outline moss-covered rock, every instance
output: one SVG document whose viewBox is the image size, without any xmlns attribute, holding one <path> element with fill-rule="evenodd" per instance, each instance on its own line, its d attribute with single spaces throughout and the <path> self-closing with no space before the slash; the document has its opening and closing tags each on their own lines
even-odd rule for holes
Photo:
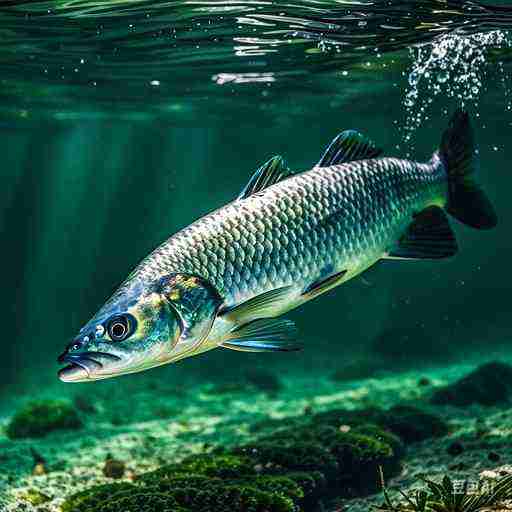
<svg viewBox="0 0 512 512">
<path fill-rule="evenodd" d="M 76 429 L 82 427 L 82 422 L 75 408 L 68 401 L 52 400 L 42 400 L 29 403 L 22 408 L 12 417 L 7 426 L 6 431 L 7 436 L 12 439 L 36 437 L 41 437 L 55 430 Z"/>
<path fill-rule="evenodd" d="M 268 477 L 252 483 L 231 483 L 205 477 L 205 481 L 184 478 L 181 482 L 168 480 L 152 486 L 124 484 L 97 486 L 68 497 L 61 508 L 62 512 L 230 512 L 235 510 L 239 512 L 294 512 L 296 508 L 294 498 L 299 500 L 301 493 L 300 488 L 292 480 Z"/>
<path fill-rule="evenodd" d="M 428 412 L 415 407 L 403 405 L 393 407 L 378 417 L 377 423 L 398 436 L 407 444 L 422 441 L 434 437 L 440 437 L 448 434 L 448 426 L 444 420 L 437 416 Z"/>
<path fill-rule="evenodd" d="M 278 492 L 268 492 L 257 489 L 249 485 L 229 485 L 218 488 L 205 490 L 189 489 L 175 489 L 168 494 L 187 510 L 191 512 L 230 512 L 234 511 L 241 512 L 295 512 L 296 508 L 292 499 L 285 496 Z"/>
<path fill-rule="evenodd" d="M 387 478 L 397 473 L 405 449 L 404 444 L 446 431 L 444 423 L 427 413 L 413 407 L 397 407 L 386 411 L 372 409 L 354 412 L 340 410 L 282 420 L 273 424 L 273 433 L 258 437 L 244 445 L 227 448 L 217 448 L 213 453 L 192 455 L 178 463 L 168 464 L 140 476 L 134 484 L 115 484 L 108 486 L 98 486 L 69 497 L 62 506 L 62 512 L 111 512 L 136 510 L 140 500 L 153 504 L 154 511 L 193 512 L 297 512 L 301 510 L 314 510 L 321 501 L 335 496 L 344 497 L 375 491 L 378 487 L 378 468 L 382 466 Z"/>
<path fill-rule="evenodd" d="M 187 509 L 180 507 L 174 498 L 168 494 L 142 490 L 134 490 L 121 493 L 90 510 L 90 512 L 188 512 Z"/>
<path fill-rule="evenodd" d="M 140 481 L 152 482 L 172 479 L 181 475 L 204 476 L 212 478 L 239 478 L 245 475 L 253 475 L 256 473 L 255 468 L 255 463 L 250 458 L 226 453 L 218 453 L 214 454 L 201 454 L 193 455 L 185 459 L 180 464 L 173 464 L 165 465 L 154 471 L 146 473 L 140 477 Z"/>
<path fill-rule="evenodd" d="M 154 471 L 143 474 L 139 476 L 136 483 L 142 485 L 156 487 L 160 490 L 165 492 L 170 489 L 190 487 L 200 489 L 212 488 L 220 486 L 225 483 L 222 479 L 214 477 L 209 477 L 205 475 L 184 473 L 177 471 L 172 471 L 170 465 L 167 465 Z"/>
<path fill-rule="evenodd" d="M 274 476 L 262 475 L 250 480 L 243 482 L 247 485 L 251 485 L 257 489 L 290 498 L 294 502 L 298 502 L 303 499 L 305 495 L 304 491 L 297 481 L 287 476 Z"/>
<path fill-rule="evenodd" d="M 390 410 L 366 409 L 357 411 L 333 410 L 317 414 L 312 417 L 313 423 L 330 425 L 338 428 L 345 425 L 352 427 L 357 427 L 368 423 L 373 424 L 397 436 L 406 444 L 424 440 L 433 437 L 444 436 L 448 431 L 448 426 L 440 417 L 418 408 L 406 405 L 392 407 Z"/>
<path fill-rule="evenodd" d="M 291 441 L 285 442 L 281 439 L 274 440 L 269 439 L 260 441 L 253 442 L 235 449 L 237 453 L 249 456 L 255 461 L 257 467 L 269 473 L 280 473 L 292 471 L 319 471 L 326 475 L 335 475 L 338 469 L 338 464 L 335 458 L 327 448 L 318 443 L 305 441 Z"/>
<path fill-rule="evenodd" d="M 355 426 L 351 431 L 372 437 L 381 442 L 388 444 L 393 450 L 396 457 L 401 458 L 405 453 L 405 447 L 404 443 L 399 436 L 374 424 L 368 423 Z"/>
<path fill-rule="evenodd" d="M 431 403 L 445 405 L 464 406 L 476 403 L 489 406 L 508 402 L 512 396 L 512 366 L 501 362 L 490 362 L 479 367 L 466 376 L 451 384 L 437 390 L 431 398 Z"/>
<path fill-rule="evenodd" d="M 286 477 L 296 483 L 300 488 L 304 496 L 303 501 L 306 503 L 314 502 L 321 497 L 326 490 L 327 486 L 327 481 L 323 473 L 316 471 L 312 471 L 308 472 L 295 472 L 287 473 Z"/>
<path fill-rule="evenodd" d="M 346 489 L 357 489 L 364 492 L 372 491 L 377 488 L 378 467 L 382 466 L 388 475 L 398 472 L 400 458 L 403 453 L 403 446 L 398 438 L 374 425 L 366 425 L 366 429 L 357 430 L 356 428 L 343 431 L 333 426 L 316 423 L 282 430 L 273 435 L 264 437 L 258 441 L 236 448 L 236 452 L 256 460 L 264 472 L 283 474 L 300 471 L 308 473 L 317 472 L 323 475 L 329 488 L 340 489 L 340 484 Z"/>
<path fill-rule="evenodd" d="M 95 486 L 92 487 L 83 491 L 78 492 L 68 497 L 61 506 L 61 512 L 82 512 L 91 511 L 100 506 L 114 500 L 117 495 L 122 495 L 127 491 L 132 491 L 137 489 L 134 485 L 127 483 L 114 483 Z"/>
<path fill-rule="evenodd" d="M 51 501 L 52 497 L 36 489 L 29 489 L 20 496 L 21 499 L 30 503 L 31 505 L 38 506 Z"/>
</svg>

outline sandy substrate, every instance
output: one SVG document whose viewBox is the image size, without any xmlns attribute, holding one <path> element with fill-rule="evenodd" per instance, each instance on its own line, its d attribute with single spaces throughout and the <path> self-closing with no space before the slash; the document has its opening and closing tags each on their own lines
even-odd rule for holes
<svg viewBox="0 0 512 512">
<path fill-rule="evenodd" d="M 101 393 L 88 387 L 85 401 L 97 411 L 83 414 L 86 424 L 81 430 L 53 433 L 41 439 L 11 441 L 2 433 L 0 437 L 0 511 L 36 511 L 56 512 L 67 495 L 95 484 L 114 481 L 102 473 L 107 456 L 126 462 L 125 480 L 165 463 L 179 460 L 191 453 L 201 451 L 212 445 L 228 445 L 255 436 L 252 427 L 263 420 L 302 414 L 306 407 L 316 412 L 336 408 L 354 409 L 371 406 L 386 407 L 400 403 L 422 403 L 431 390 L 458 378 L 474 368 L 475 364 L 389 375 L 378 378 L 341 383 L 330 380 L 321 369 L 296 376 L 288 374 L 283 378 L 284 389 L 273 396 L 254 388 L 208 383 L 183 386 L 139 380 L 132 387 L 125 382 L 101 388 Z M 413 445 L 405 458 L 402 474 L 387 483 L 393 488 L 399 487 L 405 490 L 415 485 L 420 474 L 434 479 L 448 472 L 454 480 L 476 481 L 482 473 L 492 476 L 512 471 L 506 462 L 512 462 L 512 409 L 473 406 L 468 408 L 434 407 L 429 408 L 449 422 L 450 434 L 446 437 Z M 370 503 L 381 503 L 379 495 L 334 504 L 332 510 L 368 511 Z M 30 397 L 21 395 L 11 400 L 1 419 L 3 426 L 7 423 L 10 413 Z M 45 474 L 34 476 L 34 450 L 45 459 Z M 33 506 L 27 496 L 37 490 L 49 498 L 43 505 Z M 451 455 L 448 446 L 459 439 L 465 450 L 459 455 Z M 46 389 L 38 398 L 56 398 L 56 389 Z M 428 379 L 428 384 L 419 385 L 419 378 Z"/>
</svg>

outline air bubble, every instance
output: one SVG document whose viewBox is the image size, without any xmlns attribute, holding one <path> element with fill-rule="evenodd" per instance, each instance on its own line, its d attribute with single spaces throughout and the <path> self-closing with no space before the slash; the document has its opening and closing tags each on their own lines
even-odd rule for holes
<svg viewBox="0 0 512 512">
<path fill-rule="evenodd" d="M 435 41 L 409 50 L 413 61 L 411 68 L 408 74 L 408 88 L 402 102 L 406 112 L 406 121 L 400 129 L 403 141 L 409 141 L 415 131 L 431 113 L 430 109 L 435 97 L 442 94 L 448 98 L 455 98 L 460 105 L 464 106 L 468 103 L 478 111 L 478 101 L 483 87 L 487 64 L 486 56 L 489 49 L 499 47 L 512 47 L 512 40 L 504 31 L 492 31 L 485 33 L 479 33 L 470 35 L 452 34 L 443 36 Z M 504 76 L 503 66 L 499 66 L 498 72 L 501 73 L 507 104 L 510 105 L 509 79 Z"/>
<path fill-rule="evenodd" d="M 447 82 L 449 78 L 449 72 L 445 70 L 442 70 L 437 76 L 437 82 L 443 84 Z"/>
</svg>

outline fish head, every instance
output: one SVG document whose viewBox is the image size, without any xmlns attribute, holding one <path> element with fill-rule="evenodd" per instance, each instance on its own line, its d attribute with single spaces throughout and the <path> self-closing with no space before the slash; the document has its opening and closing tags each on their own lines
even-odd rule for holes
<svg viewBox="0 0 512 512">
<path fill-rule="evenodd" d="M 135 282 L 121 287 L 114 295 L 80 331 L 67 346 L 64 352 L 59 357 L 57 362 L 68 364 L 58 372 L 59 378 L 66 382 L 79 382 L 102 379 L 143 370 L 166 363 L 170 357 L 170 348 L 181 332 L 178 317 L 171 307 L 169 302 L 156 286 Z"/>
<path fill-rule="evenodd" d="M 122 286 L 80 331 L 58 358 L 58 362 L 67 365 L 57 373 L 63 382 L 82 382 L 107 378 L 141 371 L 193 355 L 195 350 L 206 337 L 212 325 L 220 300 L 211 288 L 206 288 L 199 278 L 178 274 L 147 283 L 135 280 Z"/>
</svg>

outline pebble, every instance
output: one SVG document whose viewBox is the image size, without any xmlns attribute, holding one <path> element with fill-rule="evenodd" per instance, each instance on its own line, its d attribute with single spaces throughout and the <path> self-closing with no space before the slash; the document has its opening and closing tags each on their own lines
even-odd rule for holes
<svg viewBox="0 0 512 512">
<path fill-rule="evenodd" d="M 122 461 L 111 458 L 107 458 L 104 465 L 103 469 L 103 473 L 106 477 L 111 478 L 118 479 L 124 477 L 126 467 L 124 462 Z"/>
</svg>

